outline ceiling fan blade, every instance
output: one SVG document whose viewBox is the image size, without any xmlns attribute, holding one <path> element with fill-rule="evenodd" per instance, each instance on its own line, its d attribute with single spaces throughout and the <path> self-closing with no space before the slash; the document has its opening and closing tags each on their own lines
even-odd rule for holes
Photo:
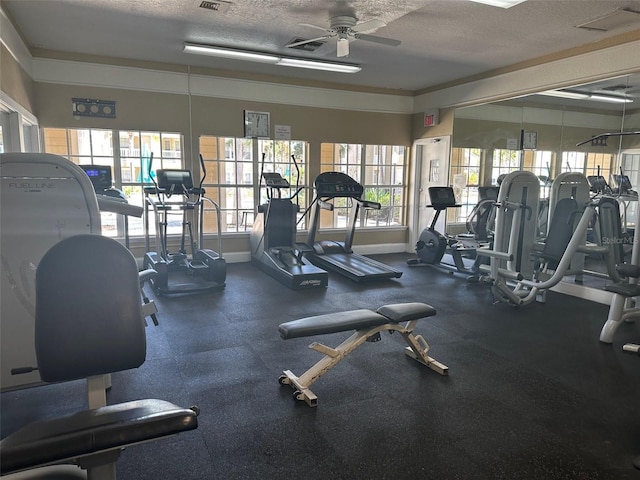
<svg viewBox="0 0 640 480">
<path fill-rule="evenodd" d="M 363 40 L 367 41 L 381 44 L 389 46 L 399 46 L 402 42 L 399 40 L 376 36 L 365 34 L 356 33 L 354 36 L 357 39 Z"/>
<path fill-rule="evenodd" d="M 298 46 L 310 43 L 319 41 L 323 41 L 331 37 L 327 35 L 328 36 L 316 37 L 318 38 L 309 39 L 291 43 L 286 45 L 285 47 L 289 48 Z"/>
<path fill-rule="evenodd" d="M 300 26 L 312 28 L 324 31 L 332 31 L 329 28 L 317 25 L 306 23 L 299 23 L 298 25 Z"/>
<path fill-rule="evenodd" d="M 387 25 L 386 23 L 382 21 L 377 19 L 373 19 L 365 22 L 360 23 L 351 28 L 352 31 L 357 33 L 362 32 L 370 32 L 378 29 Z"/>
</svg>

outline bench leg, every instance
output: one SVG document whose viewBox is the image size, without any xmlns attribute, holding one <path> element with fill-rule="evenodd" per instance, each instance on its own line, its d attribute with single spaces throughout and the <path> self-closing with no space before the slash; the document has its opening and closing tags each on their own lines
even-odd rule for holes
<svg viewBox="0 0 640 480">
<path fill-rule="evenodd" d="M 382 328 L 378 327 L 365 331 L 357 331 L 344 341 L 340 345 L 334 349 L 317 342 L 313 343 L 308 347 L 324 354 L 324 357 L 299 377 L 296 376 L 288 370 L 283 372 L 279 380 L 281 384 L 289 384 L 295 387 L 294 397 L 298 400 L 303 400 L 311 407 L 317 406 L 317 398 L 309 388 L 311 385 L 370 337 L 380 332 Z"/>
<path fill-rule="evenodd" d="M 405 354 L 433 370 L 442 375 L 448 375 L 448 367 L 429 356 L 428 353 L 430 347 L 422 335 L 414 336 L 412 332 L 415 325 L 416 321 L 412 321 L 407 324 L 407 327 L 400 331 L 404 340 L 408 345 L 405 349 Z"/>
<path fill-rule="evenodd" d="M 344 358 L 370 338 L 375 339 L 381 331 L 399 332 L 409 347 L 405 347 L 405 353 L 419 362 L 442 375 L 448 375 L 448 367 L 427 355 L 429 346 L 421 335 L 413 336 L 413 329 L 419 320 L 409 321 L 405 326 L 395 323 L 390 323 L 364 331 L 356 331 L 336 348 L 332 348 L 317 342 L 313 343 L 308 347 L 324 354 L 324 357 L 299 377 L 294 374 L 289 370 L 284 371 L 279 379 L 280 385 L 290 385 L 294 390 L 294 399 L 303 400 L 311 407 L 317 406 L 317 396 L 308 388 L 323 375 L 336 365 Z"/>
</svg>

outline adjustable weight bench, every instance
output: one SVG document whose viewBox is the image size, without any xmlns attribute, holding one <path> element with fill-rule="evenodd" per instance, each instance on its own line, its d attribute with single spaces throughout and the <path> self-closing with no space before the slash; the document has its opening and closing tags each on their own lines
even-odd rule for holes
<svg viewBox="0 0 640 480">
<path fill-rule="evenodd" d="M 448 375 L 448 367 L 428 356 L 429 346 L 422 336 L 413 334 L 413 330 L 420 319 L 435 315 L 437 311 L 425 303 L 408 303 L 384 305 L 375 312 L 363 309 L 309 317 L 279 324 L 279 334 L 285 340 L 295 338 L 355 330 L 351 336 L 334 349 L 318 342 L 314 342 L 308 347 L 323 354 L 323 358 L 299 377 L 286 369 L 279 378 L 280 385 L 290 385 L 294 390 L 294 398 L 305 402 L 312 407 L 317 406 L 317 397 L 309 388 L 313 383 L 366 341 L 375 342 L 381 340 L 380 331 L 399 332 L 406 343 L 405 351 L 407 355 L 442 375 Z"/>
</svg>

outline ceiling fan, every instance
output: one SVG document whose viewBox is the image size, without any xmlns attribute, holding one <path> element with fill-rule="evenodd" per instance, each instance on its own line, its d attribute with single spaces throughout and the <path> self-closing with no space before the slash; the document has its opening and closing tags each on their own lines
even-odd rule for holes
<svg viewBox="0 0 640 480">
<path fill-rule="evenodd" d="M 294 47 L 331 38 L 337 38 L 337 57 L 345 57 L 349 55 L 349 41 L 357 39 L 381 44 L 389 46 L 397 46 L 401 44 L 401 41 L 394 39 L 371 35 L 364 33 L 374 31 L 386 25 L 382 20 L 375 19 L 359 23 L 357 18 L 352 15 L 337 15 L 330 18 L 330 27 L 328 28 L 312 24 L 304 23 L 300 23 L 299 25 L 328 32 L 324 35 L 316 38 L 294 42 L 285 46 L 288 47 Z"/>
</svg>

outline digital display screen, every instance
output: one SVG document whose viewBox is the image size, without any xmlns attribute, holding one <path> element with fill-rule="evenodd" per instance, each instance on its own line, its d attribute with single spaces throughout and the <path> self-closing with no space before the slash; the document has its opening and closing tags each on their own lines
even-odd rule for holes
<svg viewBox="0 0 640 480">
<path fill-rule="evenodd" d="M 112 182 L 111 167 L 107 165 L 103 166 L 97 165 L 79 165 L 81 167 L 89 178 L 96 192 L 101 193 L 112 186 Z"/>
<path fill-rule="evenodd" d="M 158 187 L 164 189 L 169 189 L 179 187 L 180 189 L 184 188 L 189 189 L 193 189 L 193 183 L 191 173 L 189 170 L 172 170 L 162 169 L 157 171 Z"/>
</svg>

